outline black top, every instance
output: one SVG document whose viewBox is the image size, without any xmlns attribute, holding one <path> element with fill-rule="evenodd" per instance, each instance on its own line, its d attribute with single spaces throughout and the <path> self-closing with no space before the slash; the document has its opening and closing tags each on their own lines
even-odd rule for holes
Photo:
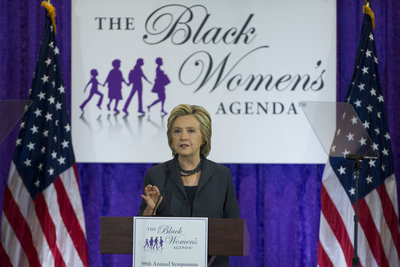
<svg viewBox="0 0 400 267">
<path fill-rule="evenodd" d="M 190 206 L 191 216 L 193 213 L 193 203 L 194 199 L 198 186 L 185 186 L 186 193 L 189 201 Z"/>
</svg>

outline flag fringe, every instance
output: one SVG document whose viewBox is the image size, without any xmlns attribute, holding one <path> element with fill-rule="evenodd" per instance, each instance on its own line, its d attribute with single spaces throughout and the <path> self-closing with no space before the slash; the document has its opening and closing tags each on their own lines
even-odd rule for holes
<svg viewBox="0 0 400 267">
<path fill-rule="evenodd" d="M 364 5 L 363 8 L 363 13 L 369 15 L 371 17 L 372 23 L 372 29 L 376 28 L 375 27 L 375 19 L 374 14 L 372 10 L 369 6 L 368 4 L 366 5 Z"/>
<path fill-rule="evenodd" d="M 41 4 L 41 6 L 44 6 L 48 13 L 47 14 L 51 19 L 55 34 L 56 32 L 56 25 L 55 21 L 56 11 L 53 5 L 46 1 L 43 1 Z"/>
</svg>

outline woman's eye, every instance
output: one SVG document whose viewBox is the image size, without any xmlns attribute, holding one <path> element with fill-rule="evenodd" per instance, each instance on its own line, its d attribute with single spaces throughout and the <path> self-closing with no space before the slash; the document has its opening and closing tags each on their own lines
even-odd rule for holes
<svg viewBox="0 0 400 267">
<path fill-rule="evenodd" d="M 180 130 L 179 129 L 175 129 L 174 132 L 175 134 L 180 133 Z"/>
<path fill-rule="evenodd" d="M 191 133 L 195 133 L 195 130 L 193 129 L 189 129 L 188 132 Z"/>
</svg>

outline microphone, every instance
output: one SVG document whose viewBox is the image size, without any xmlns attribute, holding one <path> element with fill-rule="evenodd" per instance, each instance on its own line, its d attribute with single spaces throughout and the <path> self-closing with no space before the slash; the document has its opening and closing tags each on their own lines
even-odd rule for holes
<svg viewBox="0 0 400 267">
<path fill-rule="evenodd" d="M 160 190 L 160 195 L 157 200 L 155 204 L 155 206 L 151 214 L 151 216 L 154 216 L 156 213 L 158 206 L 159 203 L 162 195 L 163 192 L 164 194 L 164 191 L 168 182 L 169 178 L 170 178 L 171 170 L 168 168 L 166 171 L 166 179 L 165 179 L 163 187 L 161 191 Z"/>
</svg>

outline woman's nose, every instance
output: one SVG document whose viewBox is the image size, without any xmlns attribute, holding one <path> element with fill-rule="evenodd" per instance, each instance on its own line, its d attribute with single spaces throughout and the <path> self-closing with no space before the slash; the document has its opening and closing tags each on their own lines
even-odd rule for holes
<svg viewBox="0 0 400 267">
<path fill-rule="evenodd" d="M 187 134 L 184 130 L 181 134 L 181 137 L 179 137 L 183 140 L 186 140 L 188 135 Z"/>
</svg>

